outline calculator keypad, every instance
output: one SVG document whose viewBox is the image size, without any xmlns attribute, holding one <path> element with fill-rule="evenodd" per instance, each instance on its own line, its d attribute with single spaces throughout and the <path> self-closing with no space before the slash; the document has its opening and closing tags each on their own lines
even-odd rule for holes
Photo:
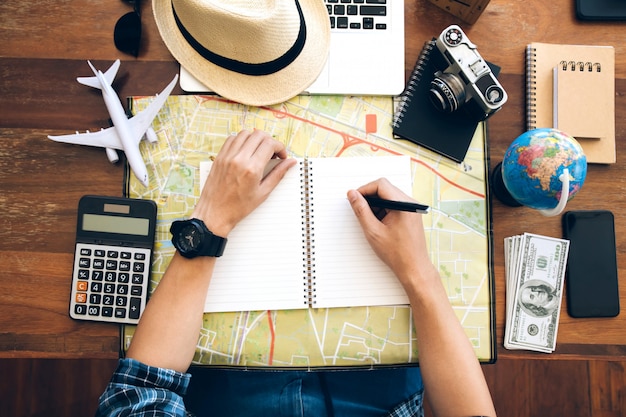
<svg viewBox="0 0 626 417">
<path fill-rule="evenodd" d="M 136 324 L 140 317 L 146 305 L 150 270 L 150 248 L 137 248 L 77 243 L 75 255 L 70 306 L 70 316 L 75 319 L 111 322 L 125 324 Z"/>
</svg>

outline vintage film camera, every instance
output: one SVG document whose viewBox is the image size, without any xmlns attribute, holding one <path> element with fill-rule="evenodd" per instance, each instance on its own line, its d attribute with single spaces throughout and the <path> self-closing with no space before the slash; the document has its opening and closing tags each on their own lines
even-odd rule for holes
<svg viewBox="0 0 626 417">
<path fill-rule="evenodd" d="M 484 120 L 499 110 L 507 100 L 507 94 L 495 76 L 487 63 L 478 52 L 475 45 L 469 40 L 459 26 L 451 25 L 442 32 L 435 42 L 436 46 L 433 50 L 433 57 L 435 66 L 438 70 L 430 84 L 429 92 L 431 101 L 438 110 L 445 112 L 454 112 L 462 107 L 478 120 Z"/>
</svg>

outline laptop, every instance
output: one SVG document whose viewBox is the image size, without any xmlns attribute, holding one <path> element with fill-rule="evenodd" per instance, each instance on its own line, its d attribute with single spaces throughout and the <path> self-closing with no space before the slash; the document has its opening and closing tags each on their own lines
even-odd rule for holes
<svg viewBox="0 0 626 417">
<path fill-rule="evenodd" d="M 325 0 L 331 23 L 331 40 L 329 54 L 326 64 L 317 80 L 301 94 L 356 95 L 400 95 L 405 86 L 404 0 Z M 181 66 L 180 75 L 180 86 L 185 92 L 200 93 L 211 91 Z"/>
</svg>

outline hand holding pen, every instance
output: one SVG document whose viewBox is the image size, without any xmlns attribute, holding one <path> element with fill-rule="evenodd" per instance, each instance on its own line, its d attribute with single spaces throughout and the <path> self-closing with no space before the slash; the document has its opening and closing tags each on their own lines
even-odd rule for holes
<svg viewBox="0 0 626 417">
<path fill-rule="evenodd" d="M 415 203 L 412 198 L 383 178 L 348 192 L 348 199 L 368 241 L 378 257 L 391 268 L 404 286 L 410 285 L 410 280 L 415 277 L 416 271 L 433 267 L 428 255 L 425 235 L 422 220 L 423 216 L 412 214 L 426 211 L 428 207 Z M 384 208 L 375 207 L 386 205 L 393 208 Z"/>
</svg>

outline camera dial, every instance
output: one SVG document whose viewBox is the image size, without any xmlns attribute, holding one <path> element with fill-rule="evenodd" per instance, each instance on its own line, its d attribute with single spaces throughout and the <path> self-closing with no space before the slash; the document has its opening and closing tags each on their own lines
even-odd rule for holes
<svg viewBox="0 0 626 417">
<path fill-rule="evenodd" d="M 462 42 L 463 38 L 463 34 L 459 29 L 452 27 L 445 32 L 444 36 L 444 40 L 448 45 L 453 46 L 459 45 Z"/>
<path fill-rule="evenodd" d="M 500 87 L 495 85 L 491 85 L 487 90 L 485 94 L 486 101 L 493 105 L 496 105 L 502 101 L 505 96 L 504 90 Z"/>
</svg>

